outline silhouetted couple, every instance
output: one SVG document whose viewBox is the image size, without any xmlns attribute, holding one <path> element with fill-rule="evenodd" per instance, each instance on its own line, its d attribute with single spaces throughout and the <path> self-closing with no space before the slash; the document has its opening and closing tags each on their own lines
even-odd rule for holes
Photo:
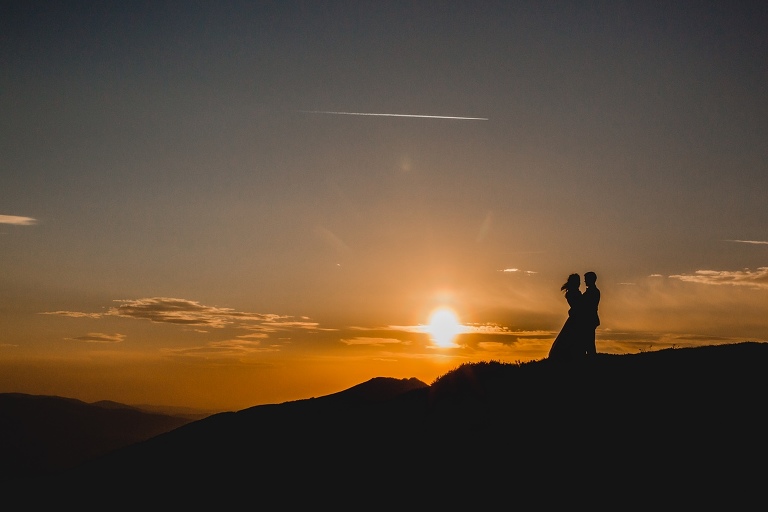
<svg viewBox="0 0 768 512">
<path fill-rule="evenodd" d="M 598 309 L 600 298 L 600 291 L 596 286 L 597 275 L 593 272 L 585 272 L 584 277 L 586 288 L 584 292 L 580 292 L 580 274 L 571 274 L 561 288 L 570 307 L 567 320 L 550 348 L 548 359 L 568 360 L 596 354 L 595 331 L 600 324 Z"/>
</svg>

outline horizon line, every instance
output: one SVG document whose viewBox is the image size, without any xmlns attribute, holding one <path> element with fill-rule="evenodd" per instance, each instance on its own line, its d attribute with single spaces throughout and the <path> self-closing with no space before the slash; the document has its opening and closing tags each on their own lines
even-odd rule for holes
<svg viewBox="0 0 768 512">
<path fill-rule="evenodd" d="M 447 116 L 433 115 L 409 114 L 379 113 L 352 112 L 334 111 L 301 110 L 300 110 L 297 111 L 301 113 L 320 114 L 342 115 L 363 116 L 399 117 L 418 118 L 444 119 L 459 120 L 481 120 L 485 121 L 489 120 L 488 118 L 478 117 Z"/>
</svg>

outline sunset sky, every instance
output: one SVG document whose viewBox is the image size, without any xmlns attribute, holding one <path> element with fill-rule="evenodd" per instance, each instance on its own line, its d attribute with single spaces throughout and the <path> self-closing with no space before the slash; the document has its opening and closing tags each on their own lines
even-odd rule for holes
<svg viewBox="0 0 768 512">
<path fill-rule="evenodd" d="M 696 345 L 768 340 L 768 2 L 328 1 L 23 1 L 0 2 L 0 392 L 50 394 L 74 398 L 230 410 L 333 393 L 378 376 L 420 379 L 428 383 L 465 362 L 542 360 L 568 314 L 560 287 L 570 273 L 596 272 L 602 296 L 597 351 L 620 354 Z M 442 306 L 456 314 L 459 334 L 443 343 L 428 328 L 431 313 Z"/>
</svg>

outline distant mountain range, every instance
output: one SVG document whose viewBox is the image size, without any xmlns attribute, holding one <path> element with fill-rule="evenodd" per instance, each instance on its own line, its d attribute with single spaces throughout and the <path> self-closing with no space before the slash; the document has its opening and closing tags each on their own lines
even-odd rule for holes
<svg viewBox="0 0 768 512">
<path fill-rule="evenodd" d="M 768 450 L 765 410 L 768 387 L 768 343 L 746 342 L 725 345 L 672 349 L 626 355 L 599 354 L 592 359 L 571 362 L 539 361 L 512 364 L 493 361 L 461 365 L 429 385 L 416 379 L 375 378 L 336 394 L 215 414 L 195 421 L 156 417 L 158 433 L 150 436 L 146 423 L 136 429 L 137 442 L 127 443 L 129 426 L 81 418 L 76 423 L 93 425 L 82 435 L 118 438 L 123 445 L 109 451 L 100 443 L 101 457 L 82 457 L 83 462 L 49 475 L 10 479 L 1 487 L 3 496 L 22 496 L 32 505 L 42 488 L 57 502 L 97 505 L 118 495 L 123 506 L 154 502 L 184 506 L 207 502 L 257 503 L 290 510 L 325 504 L 333 508 L 377 509 L 497 505 L 505 500 L 527 509 L 580 505 L 616 509 L 645 507 L 688 508 L 702 504 L 733 509 L 762 494 Z M 53 440 L 37 451 L 63 449 Z M 60 407 L 64 400 L 49 398 L 51 407 Z M 5 439 L 3 451 L 13 447 Z"/>
<path fill-rule="evenodd" d="M 164 433 L 208 415 L 199 411 L 195 412 L 187 409 L 178 409 L 176 414 L 157 412 L 168 408 L 147 406 L 147 409 L 109 401 L 87 403 L 79 400 L 54 396 L 34 395 L 18 393 L 0 393 L 0 481 L 37 476 L 70 468 L 92 458 Z"/>
</svg>

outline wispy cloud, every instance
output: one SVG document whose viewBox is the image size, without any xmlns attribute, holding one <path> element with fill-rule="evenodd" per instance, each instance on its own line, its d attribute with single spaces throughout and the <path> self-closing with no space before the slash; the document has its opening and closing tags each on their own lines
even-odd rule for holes
<svg viewBox="0 0 768 512">
<path fill-rule="evenodd" d="M 275 325 L 278 320 L 291 318 L 274 314 L 262 314 L 237 311 L 231 308 L 225 308 L 203 305 L 196 301 L 184 299 L 163 297 L 155 297 L 132 300 L 116 300 L 121 303 L 118 307 L 110 308 L 105 315 L 149 320 L 153 322 L 213 327 L 220 328 L 239 323 L 269 323 Z"/>
<path fill-rule="evenodd" d="M 263 339 L 268 338 L 268 334 L 259 332 L 260 333 L 254 333 L 236 336 L 237 339 L 244 340 L 259 340 Z"/>
<path fill-rule="evenodd" d="M 300 317 L 239 311 L 232 308 L 205 305 L 193 300 L 165 297 L 152 297 L 132 300 L 117 300 L 118 306 L 109 308 L 103 313 L 96 313 L 64 310 L 45 312 L 41 314 L 94 319 L 119 317 L 189 327 L 189 331 L 205 334 L 218 329 L 238 329 L 246 333 L 224 339 L 180 348 L 160 348 L 161 352 L 169 356 L 200 359 L 210 363 L 230 364 L 234 360 L 255 362 L 248 357 L 259 353 L 276 352 L 290 339 L 290 333 L 298 330 L 315 332 L 334 330 L 320 328 L 318 323 L 310 321 L 307 317 Z M 126 335 L 91 332 L 86 335 L 67 339 L 91 343 L 119 343 L 125 339 Z M 270 334 L 276 332 L 288 332 L 289 337 L 277 339 L 270 343 Z"/>
<path fill-rule="evenodd" d="M 520 338 L 535 338 L 551 336 L 551 332 L 547 331 L 513 330 L 505 326 L 494 323 L 469 323 L 460 325 L 457 334 L 486 334 L 512 336 Z M 363 327 L 350 327 L 349 330 L 356 330 L 397 331 L 409 333 L 414 333 L 429 334 L 431 330 L 431 326 L 424 324 L 407 326 L 395 325 L 384 327 L 369 328 Z"/>
<path fill-rule="evenodd" d="M 764 245 L 768 245 L 768 241 L 764 241 L 744 240 L 724 240 L 728 242 L 742 243 L 751 244 Z"/>
<path fill-rule="evenodd" d="M 74 311 L 68 311 L 58 310 L 60 311 L 42 312 L 39 314 L 48 315 L 54 315 L 70 317 L 75 318 L 100 318 L 104 315 L 100 313 L 90 313 Z"/>
<path fill-rule="evenodd" d="M 486 323 L 484 324 L 470 324 L 466 325 L 466 333 L 477 334 L 490 334 L 497 335 L 512 336 L 518 339 L 546 339 L 551 338 L 553 333 L 551 331 L 535 330 L 513 330 L 501 325 L 493 323 Z"/>
<path fill-rule="evenodd" d="M 620 285 L 625 286 L 634 286 L 638 283 L 634 282 L 619 282 L 616 284 Z M 665 277 L 661 274 L 651 274 L 647 277 L 652 278 L 662 278 Z"/>
<path fill-rule="evenodd" d="M 74 318 L 90 318 L 117 317 L 147 320 L 156 323 L 165 323 L 196 327 L 195 331 L 203 333 L 208 331 L 200 327 L 219 329 L 229 327 L 246 329 L 255 333 L 246 336 L 256 338 L 265 337 L 265 333 L 292 330 L 322 330 L 317 323 L 305 317 L 295 317 L 283 315 L 246 312 L 224 307 L 208 306 L 192 300 L 164 297 L 147 298 L 126 300 L 115 300 L 121 304 L 102 313 L 60 310 L 40 313 L 47 315 L 56 315 Z"/>
<path fill-rule="evenodd" d="M 399 331 L 409 333 L 415 333 L 430 334 L 432 329 L 430 325 L 422 324 L 417 325 L 409 326 L 398 326 L 394 325 L 381 329 L 388 330 Z M 460 334 L 469 332 L 473 329 L 465 325 L 458 326 L 456 334 Z"/>
<path fill-rule="evenodd" d="M 536 271 L 532 271 L 528 270 L 523 271 L 517 268 L 507 268 L 499 270 L 499 272 L 513 274 L 517 274 L 517 273 L 525 275 L 530 276 L 537 273 Z"/>
<path fill-rule="evenodd" d="M 75 341 L 80 341 L 90 343 L 99 343 L 110 344 L 119 343 L 123 341 L 127 336 L 123 334 L 108 334 L 95 332 L 93 333 L 88 333 L 87 335 L 71 338 L 66 338 Z"/>
<path fill-rule="evenodd" d="M 204 359 L 210 362 L 218 360 L 224 361 L 260 353 L 273 352 L 280 351 L 279 347 L 273 345 L 261 346 L 261 340 L 256 340 L 242 339 L 242 336 L 234 339 L 210 342 L 204 345 L 199 346 L 180 348 L 166 348 L 161 351 L 167 355 L 174 356 Z"/>
<path fill-rule="evenodd" d="M 682 281 L 711 285 L 722 285 L 743 286 L 757 288 L 768 289 L 768 267 L 760 267 L 754 271 L 747 269 L 735 271 L 698 270 L 693 274 L 689 274 L 671 275 L 670 278 L 678 279 Z"/>
<path fill-rule="evenodd" d="M 304 320 L 292 321 L 267 321 L 262 324 L 265 328 L 274 330 L 275 331 L 279 330 L 294 329 L 320 330 L 319 324 L 316 322 L 312 322 L 305 318 Z"/>
<path fill-rule="evenodd" d="M 341 342 L 347 345 L 364 345 L 381 346 L 391 344 L 410 344 L 410 342 L 401 340 L 394 338 L 366 337 L 357 337 L 349 339 L 340 339 Z"/>
<path fill-rule="evenodd" d="M 33 225 L 37 223 L 36 219 L 29 217 L 18 216 L 6 215 L 0 215 L 0 224 L 23 225 Z"/>
</svg>

